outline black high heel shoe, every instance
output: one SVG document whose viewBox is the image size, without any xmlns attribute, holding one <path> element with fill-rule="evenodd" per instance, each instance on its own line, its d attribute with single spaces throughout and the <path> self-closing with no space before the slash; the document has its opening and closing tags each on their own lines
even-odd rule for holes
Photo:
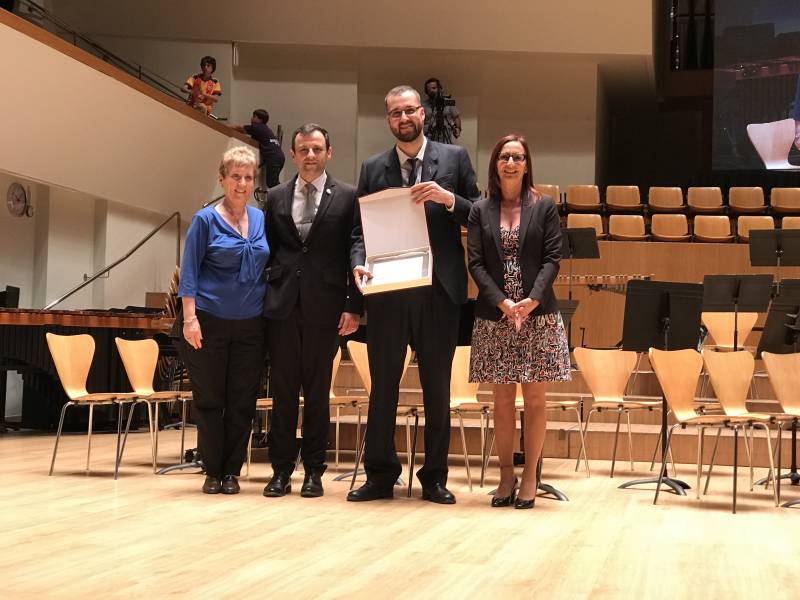
<svg viewBox="0 0 800 600">
<path fill-rule="evenodd" d="M 539 481 L 537 479 L 533 497 L 530 499 L 524 499 L 517 497 L 514 503 L 514 509 L 530 509 L 534 508 L 536 498 L 536 494 L 538 491 L 538 485 Z"/>
<path fill-rule="evenodd" d="M 518 484 L 518 480 L 515 476 L 514 484 L 513 484 L 511 493 L 509 496 L 501 497 L 493 496 L 491 502 L 491 507 L 507 507 L 512 505 L 515 501 L 517 484 Z"/>
</svg>

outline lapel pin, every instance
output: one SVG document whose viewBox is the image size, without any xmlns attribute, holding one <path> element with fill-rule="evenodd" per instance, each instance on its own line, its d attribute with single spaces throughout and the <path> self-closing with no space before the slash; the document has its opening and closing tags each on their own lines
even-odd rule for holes
<svg viewBox="0 0 800 600">
<path fill-rule="evenodd" d="M 326 191 L 327 194 L 331 194 L 331 189 L 329 188 L 327 188 Z"/>
</svg>

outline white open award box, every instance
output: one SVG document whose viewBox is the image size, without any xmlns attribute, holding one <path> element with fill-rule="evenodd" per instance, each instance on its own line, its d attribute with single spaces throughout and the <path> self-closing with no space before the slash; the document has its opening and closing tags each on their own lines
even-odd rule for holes
<svg viewBox="0 0 800 600">
<path fill-rule="evenodd" d="M 428 233 L 424 203 L 415 204 L 411 200 L 410 188 L 390 188 L 359 199 L 366 256 L 366 267 L 373 276 L 362 287 L 365 295 L 409 288 L 431 285 L 433 262 Z"/>
</svg>

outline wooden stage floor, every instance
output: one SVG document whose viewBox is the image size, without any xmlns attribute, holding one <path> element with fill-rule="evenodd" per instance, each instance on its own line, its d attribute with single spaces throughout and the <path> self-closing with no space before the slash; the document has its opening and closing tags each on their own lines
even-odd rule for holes
<svg viewBox="0 0 800 600">
<path fill-rule="evenodd" d="M 264 464 L 254 465 L 250 479 L 242 478 L 242 493 L 236 496 L 201 495 L 202 476 L 188 473 L 154 476 L 148 466 L 149 450 L 147 434 L 132 434 L 119 480 L 113 481 L 114 434 L 94 435 L 92 474 L 85 475 L 85 435 L 64 436 L 54 476 L 46 476 L 54 437 L 46 434 L 11 433 L 0 436 L 0 528 L 2 539 L 0 594 L 3 598 L 234 598 L 279 596 L 297 598 L 526 598 L 535 597 L 566 598 L 795 598 L 800 552 L 800 509 L 775 509 L 770 492 L 747 490 L 747 469 L 740 470 L 739 514 L 730 513 L 730 469 L 721 468 L 711 485 L 711 494 L 701 500 L 663 493 L 658 506 L 652 506 L 653 490 L 619 490 L 616 486 L 635 476 L 648 476 L 645 463 L 632 475 L 623 461 L 614 480 L 608 478 L 608 463 L 593 461 L 593 477 L 573 472 L 573 460 L 546 459 L 544 479 L 570 496 L 565 504 L 540 497 L 532 511 L 490 508 L 488 492 L 497 481 L 494 467 L 485 488 L 468 492 L 463 468 L 454 457 L 449 486 L 459 497 L 456 506 L 437 506 L 414 498 L 409 500 L 399 491 L 396 500 L 359 504 L 344 502 L 348 484 L 333 482 L 333 467 L 324 476 L 326 495 L 318 500 L 298 497 L 302 474 L 295 475 L 295 493 L 279 500 L 261 497 L 268 473 Z M 159 437 L 163 462 L 176 457 L 179 433 L 169 431 Z M 679 464 L 679 476 L 693 484 L 693 466 Z M 800 497 L 800 488 L 783 486 L 783 501 Z"/>
</svg>

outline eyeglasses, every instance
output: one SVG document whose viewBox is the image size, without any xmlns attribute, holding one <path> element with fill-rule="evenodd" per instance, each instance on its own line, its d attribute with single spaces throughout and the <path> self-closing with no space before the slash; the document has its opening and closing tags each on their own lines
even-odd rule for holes
<svg viewBox="0 0 800 600">
<path fill-rule="evenodd" d="M 520 153 L 503 153 L 498 156 L 498 161 L 505 163 L 510 160 L 514 163 L 521 163 L 525 161 L 527 155 Z"/>
<path fill-rule="evenodd" d="M 417 113 L 421 107 L 420 105 L 413 107 L 408 107 L 401 109 L 397 109 L 392 111 L 388 113 L 389 118 L 396 120 L 400 119 L 404 113 L 408 117 L 410 117 Z"/>
</svg>

